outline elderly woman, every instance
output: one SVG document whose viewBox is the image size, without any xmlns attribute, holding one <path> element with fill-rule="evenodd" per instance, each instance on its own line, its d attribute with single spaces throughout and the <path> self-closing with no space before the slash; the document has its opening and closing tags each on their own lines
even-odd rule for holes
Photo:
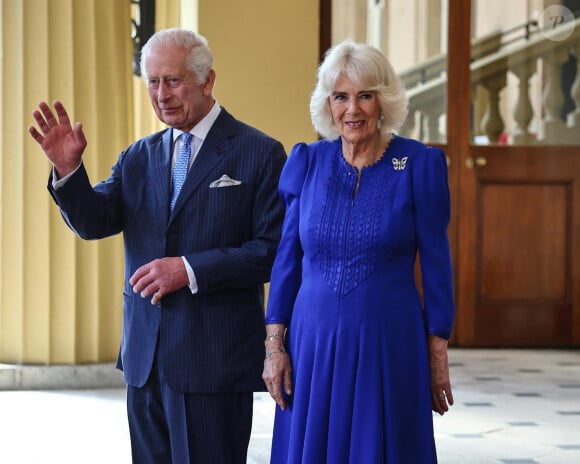
<svg viewBox="0 0 580 464">
<path fill-rule="evenodd" d="M 263 378 L 277 404 L 271 463 L 436 463 L 432 410 L 443 415 L 453 402 L 448 369 L 447 345 L 454 319 L 451 258 L 447 234 L 450 212 L 445 156 L 440 150 L 394 134 L 407 115 L 407 97 L 395 71 L 381 52 L 371 46 L 345 41 L 330 49 L 318 71 L 318 81 L 309 104 L 314 128 L 325 138 L 312 144 L 298 143 L 292 150 L 278 186 L 287 207 L 283 232 L 272 274 L 266 321 L 266 355 Z M 422 301 L 415 282 L 414 266 L 417 254 L 420 258 L 423 293 Z"/>
</svg>

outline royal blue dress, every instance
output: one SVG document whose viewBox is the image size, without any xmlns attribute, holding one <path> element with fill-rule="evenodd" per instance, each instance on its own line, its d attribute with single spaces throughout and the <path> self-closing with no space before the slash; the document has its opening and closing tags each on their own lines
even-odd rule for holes
<svg viewBox="0 0 580 464">
<path fill-rule="evenodd" d="M 287 207 L 282 237 L 272 273 L 266 323 L 285 323 L 288 329 L 286 343 L 293 367 L 293 392 L 286 410 L 276 409 L 271 458 L 271 463 L 431 464 L 437 461 L 434 440 L 427 342 L 427 333 L 449 338 L 454 318 L 451 259 L 447 232 L 450 210 L 445 156 L 440 150 L 396 135 L 381 160 L 362 169 L 358 191 L 355 196 L 356 171 L 342 156 L 340 140 L 298 144 L 292 150 L 281 177 L 279 191 Z M 414 268 L 417 252 L 420 256 L 424 305 L 416 288 Z"/>
</svg>

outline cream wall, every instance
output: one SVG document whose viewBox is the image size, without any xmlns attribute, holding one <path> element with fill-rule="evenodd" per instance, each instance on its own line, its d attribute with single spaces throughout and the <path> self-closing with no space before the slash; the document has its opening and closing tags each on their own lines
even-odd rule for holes
<svg viewBox="0 0 580 464">
<path fill-rule="evenodd" d="M 311 141 L 316 139 L 316 134 L 312 128 L 308 107 L 309 97 L 314 87 L 319 54 L 318 45 L 319 10 L 318 1 L 308 0 L 279 1 L 257 0 L 197 0 L 157 0 L 156 28 L 175 27 L 187 27 L 198 31 L 207 38 L 214 57 L 214 62 L 217 78 L 214 94 L 222 106 L 236 117 L 281 140 L 288 152 L 297 141 Z M 136 119 L 143 121 L 136 128 L 137 134 L 144 134 L 162 127 L 155 118 L 140 80 L 135 78 L 137 101 L 140 108 Z"/>
<path fill-rule="evenodd" d="M 217 77 L 215 94 L 220 102 L 235 116 L 261 129 L 280 140 L 288 151 L 295 142 L 315 140 L 316 136 L 311 126 L 308 107 L 309 96 L 314 87 L 318 53 L 318 1 L 308 0 L 276 1 L 268 0 L 199 0 L 199 32 L 207 38 L 214 54 Z"/>
<path fill-rule="evenodd" d="M 107 176 L 120 151 L 136 137 L 163 127 L 155 119 L 140 80 L 131 76 L 130 3 L 117 0 L 0 0 L 1 53 L 0 118 L 1 141 L 0 148 L 0 363 L 72 364 L 114 361 L 116 357 L 121 328 L 122 250 L 120 237 L 93 242 L 80 241 L 66 228 L 46 190 L 49 166 L 38 146 L 27 134 L 27 126 L 32 123 L 31 113 L 39 99 L 61 99 L 70 109 L 72 119 L 83 121 L 89 144 L 84 157 L 93 182 Z M 218 76 L 216 94 L 221 104 L 237 117 L 280 139 L 288 150 L 297 141 L 315 139 L 308 113 L 308 98 L 314 83 L 318 54 L 318 2 L 310 0 L 283 2 L 267 0 L 190 0 L 157 0 L 157 28 L 193 24 L 207 37 L 215 57 L 215 67 Z"/>
<path fill-rule="evenodd" d="M 447 0 L 385 0 L 378 2 L 371 0 L 334 0 L 332 6 L 332 41 L 333 45 L 348 38 L 358 41 L 366 41 L 381 49 L 399 72 L 406 70 L 420 62 L 443 52 L 442 47 L 445 43 L 446 33 L 443 28 L 444 23 L 442 18 L 446 11 Z M 372 15 L 380 15 L 379 20 L 375 19 L 374 23 L 381 26 L 382 30 L 379 43 L 369 39 L 369 27 L 366 21 L 373 21 Z"/>
</svg>

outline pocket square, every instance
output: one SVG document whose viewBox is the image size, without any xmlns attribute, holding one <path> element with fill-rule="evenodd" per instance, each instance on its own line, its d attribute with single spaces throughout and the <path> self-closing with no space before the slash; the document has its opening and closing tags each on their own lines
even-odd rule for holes
<svg viewBox="0 0 580 464">
<path fill-rule="evenodd" d="M 230 178 L 229 176 L 224 174 L 218 179 L 210 183 L 209 187 L 212 188 L 216 188 L 234 186 L 239 185 L 243 182 Z"/>
</svg>

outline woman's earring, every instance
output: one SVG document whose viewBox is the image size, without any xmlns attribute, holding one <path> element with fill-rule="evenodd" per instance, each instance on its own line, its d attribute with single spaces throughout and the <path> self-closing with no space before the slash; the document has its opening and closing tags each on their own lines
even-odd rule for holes
<svg viewBox="0 0 580 464">
<path fill-rule="evenodd" d="M 382 112 L 382 110 L 377 121 L 377 130 L 381 131 L 380 130 L 382 126 L 382 122 L 384 121 L 384 116 Z"/>
</svg>

